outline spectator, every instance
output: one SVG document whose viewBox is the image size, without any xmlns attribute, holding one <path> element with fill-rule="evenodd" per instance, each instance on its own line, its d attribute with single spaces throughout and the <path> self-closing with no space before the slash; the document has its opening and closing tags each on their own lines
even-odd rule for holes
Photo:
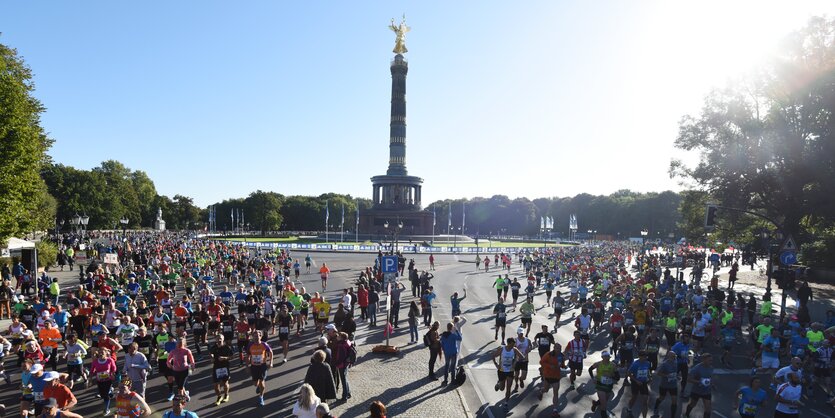
<svg viewBox="0 0 835 418">
<path fill-rule="evenodd" d="M 453 323 L 447 323 L 447 330 L 440 336 L 440 340 L 444 356 L 446 356 L 444 380 L 442 385 L 447 385 L 449 377 L 454 384 L 455 381 L 455 375 L 457 366 L 458 350 L 458 344 L 462 338 L 455 328 Z"/>
<path fill-rule="evenodd" d="M 808 281 L 804 281 L 803 283 L 797 291 L 797 296 L 801 306 L 805 306 L 809 301 L 813 300 L 813 296 L 812 291 L 808 283 Z"/>
<path fill-rule="evenodd" d="M 385 406 L 380 400 L 374 400 L 369 406 L 370 418 L 386 418 L 387 411 Z"/>
<path fill-rule="evenodd" d="M 316 418 L 316 409 L 320 403 L 320 399 L 316 395 L 310 384 L 305 383 L 301 385 L 299 393 L 299 398 L 294 405 L 292 413 L 295 417 L 302 418 Z"/>
<path fill-rule="evenodd" d="M 312 387 L 315 393 L 321 400 L 335 399 L 337 398 L 334 380 L 334 376 L 330 366 L 326 362 L 326 347 L 316 351 L 313 355 L 304 380 L 304 383 Z"/>
<path fill-rule="evenodd" d="M 331 414 L 329 406 L 325 403 L 321 403 L 317 406 L 316 411 L 316 418 L 337 418 L 336 416 Z"/>
<path fill-rule="evenodd" d="M 350 351 L 350 347 L 351 343 L 348 338 L 348 334 L 344 332 L 338 332 L 337 339 L 333 351 L 333 361 L 337 371 L 338 377 L 342 387 L 342 400 L 344 401 L 351 398 L 351 392 L 347 379 L 349 363 L 348 362 L 348 355 Z"/>
</svg>

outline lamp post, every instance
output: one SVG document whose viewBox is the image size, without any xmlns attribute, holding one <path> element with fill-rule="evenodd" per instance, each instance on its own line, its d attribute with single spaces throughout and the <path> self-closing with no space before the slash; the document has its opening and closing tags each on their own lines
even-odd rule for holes
<svg viewBox="0 0 835 418">
<path fill-rule="evenodd" d="M 396 224 L 392 226 L 391 231 L 393 237 L 392 241 L 393 245 L 392 250 L 392 254 L 397 254 L 398 239 L 398 235 L 400 230 L 403 226 L 403 221 L 398 218 Z M 389 223 L 387 219 L 383 226 L 389 231 Z"/>
<path fill-rule="evenodd" d="M 642 237 L 643 242 L 645 245 L 647 234 L 648 236 L 648 230 L 644 229 L 640 231 L 640 233 Z"/>
<path fill-rule="evenodd" d="M 126 232 L 126 228 L 129 223 L 129 219 L 128 218 L 123 216 L 119 221 L 119 222 L 122 226 L 123 232 L 123 237 L 125 236 Z"/>
<path fill-rule="evenodd" d="M 86 228 L 88 224 L 89 220 L 89 215 L 88 217 L 86 214 L 80 217 L 80 221 L 82 228 L 82 237 L 85 237 L 86 233 Z"/>
<path fill-rule="evenodd" d="M 772 265 L 771 242 L 771 238 L 767 229 L 763 229 L 760 233 L 760 236 L 762 239 L 763 244 L 767 247 L 767 256 L 766 277 L 767 275 L 766 294 L 770 297 L 772 285 Z"/>
</svg>

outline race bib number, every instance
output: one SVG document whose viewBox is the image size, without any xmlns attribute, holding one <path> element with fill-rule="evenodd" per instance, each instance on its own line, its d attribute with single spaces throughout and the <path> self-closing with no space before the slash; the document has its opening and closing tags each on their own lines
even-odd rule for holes
<svg viewBox="0 0 835 418">
<path fill-rule="evenodd" d="M 641 379 L 646 380 L 648 377 L 648 370 L 644 369 L 640 369 L 642 370 L 638 370 L 636 375 L 638 379 Z"/>
<path fill-rule="evenodd" d="M 147 355 L 149 355 L 150 351 L 150 347 L 139 347 L 139 351 L 144 354 Z"/>
<path fill-rule="evenodd" d="M 555 303 L 554 306 L 555 309 L 562 309 L 562 304 L 558 303 Z"/>
<path fill-rule="evenodd" d="M 318 317 L 321 319 L 327 319 L 328 315 L 328 313 L 320 310 L 318 313 Z"/>
<path fill-rule="evenodd" d="M 110 380 L 110 374 L 105 372 L 102 372 L 97 374 L 97 378 L 99 381 L 103 381 Z"/>
<path fill-rule="evenodd" d="M 228 368 L 219 368 L 215 370 L 215 374 L 217 378 L 223 378 L 228 376 L 229 375 L 228 370 Z"/>
<path fill-rule="evenodd" d="M 52 352 L 54 348 L 50 346 L 43 346 L 42 349 L 45 355 L 50 355 Z"/>
<path fill-rule="evenodd" d="M 232 326 L 223 326 L 223 332 L 226 333 L 232 332 Z"/>
<path fill-rule="evenodd" d="M 34 399 L 36 402 L 45 400 L 44 399 L 44 397 L 43 392 L 33 392 L 33 395 Z"/>
<path fill-rule="evenodd" d="M 263 361 L 263 355 L 252 355 L 251 360 L 253 364 L 260 365 Z"/>
<path fill-rule="evenodd" d="M 701 379 L 701 385 L 706 387 L 710 386 L 711 382 L 711 379 L 709 378 L 705 378 Z"/>
<path fill-rule="evenodd" d="M 497 314 L 497 318 L 500 319 L 505 319 L 506 315 L 506 313 L 504 312 L 500 312 Z"/>
<path fill-rule="evenodd" d="M 746 403 L 742 404 L 741 409 L 743 414 L 753 416 L 757 414 L 758 408 L 756 405 L 748 404 L 749 403 Z"/>
<path fill-rule="evenodd" d="M 284 334 L 290 333 L 289 332 L 289 328 L 287 327 L 279 327 L 279 333 Z"/>
<path fill-rule="evenodd" d="M 676 373 L 672 373 L 672 374 L 667 375 L 667 381 L 670 382 L 676 382 L 677 380 L 677 375 Z"/>
<path fill-rule="evenodd" d="M 601 384 L 606 385 L 613 385 L 614 381 L 613 381 L 612 377 L 606 376 L 602 376 L 600 380 Z"/>
<path fill-rule="evenodd" d="M 540 346 L 548 346 L 550 343 L 550 341 L 546 338 L 540 338 L 539 343 Z"/>
<path fill-rule="evenodd" d="M 613 327 L 617 328 L 621 328 L 622 327 L 622 323 L 619 321 L 617 321 L 613 323 Z"/>
</svg>

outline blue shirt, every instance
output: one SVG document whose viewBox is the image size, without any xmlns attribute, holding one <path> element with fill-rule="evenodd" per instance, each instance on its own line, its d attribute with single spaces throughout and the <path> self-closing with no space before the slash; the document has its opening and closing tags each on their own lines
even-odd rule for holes
<svg viewBox="0 0 835 418">
<path fill-rule="evenodd" d="M 462 340 L 461 336 L 456 332 L 445 332 L 440 335 L 440 340 L 443 352 L 445 356 L 456 356 L 458 353 L 458 349 L 457 342 Z"/>
<path fill-rule="evenodd" d="M 649 361 L 638 359 L 634 361 L 629 368 L 629 373 L 635 376 L 636 380 L 641 383 L 646 383 L 649 379 L 650 369 L 651 365 Z"/>
<path fill-rule="evenodd" d="M 739 404 L 738 413 L 742 416 L 747 416 L 752 417 L 756 415 L 759 408 L 765 400 L 767 394 L 765 390 L 761 388 L 755 392 L 749 387 L 744 387 L 740 389 L 741 397 Z"/>
<path fill-rule="evenodd" d="M 806 349 L 810 343 L 808 337 L 803 337 L 799 335 L 795 335 L 791 340 L 791 356 L 802 356 L 806 354 Z"/>
<path fill-rule="evenodd" d="M 763 347 L 768 346 L 772 351 L 763 350 L 763 356 L 766 357 L 773 358 L 777 357 L 779 352 L 780 346 L 780 339 L 772 336 L 769 336 L 764 339 L 762 343 Z"/>
<path fill-rule="evenodd" d="M 677 364 L 686 364 L 688 361 L 688 357 L 690 349 L 689 344 L 685 344 L 680 341 L 674 344 L 671 349 L 677 356 Z"/>
<path fill-rule="evenodd" d="M 68 319 L 68 315 L 66 311 L 60 311 L 62 312 L 57 312 L 53 314 L 53 319 L 54 319 L 57 326 L 61 327 L 65 327 L 67 324 Z"/>
</svg>

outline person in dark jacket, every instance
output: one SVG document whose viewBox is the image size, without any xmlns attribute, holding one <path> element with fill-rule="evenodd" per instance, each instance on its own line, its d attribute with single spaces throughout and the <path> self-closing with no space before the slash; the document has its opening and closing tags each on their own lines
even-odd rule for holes
<svg viewBox="0 0 835 418">
<path fill-rule="evenodd" d="M 333 374 L 330 367 L 326 362 L 326 353 L 322 350 L 318 350 L 312 355 L 311 363 L 307 370 L 304 382 L 312 386 L 317 396 L 324 401 L 330 399 L 336 399 L 337 397 Z"/>
<path fill-rule="evenodd" d="M 808 281 L 804 281 L 800 287 L 797 292 L 797 296 L 800 303 L 800 305 L 806 305 L 809 301 L 813 300 L 813 296 L 812 291 L 809 285 L 808 286 Z"/>
</svg>

